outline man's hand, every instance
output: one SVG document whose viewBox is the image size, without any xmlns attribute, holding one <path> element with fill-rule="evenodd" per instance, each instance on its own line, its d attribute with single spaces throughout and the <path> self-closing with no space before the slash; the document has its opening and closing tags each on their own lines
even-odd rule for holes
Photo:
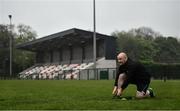
<svg viewBox="0 0 180 111">
<path fill-rule="evenodd" d="M 114 86 L 114 90 L 113 88 L 112 94 L 114 94 L 114 96 L 117 92 L 117 86 Z"/>
<path fill-rule="evenodd" d="M 123 91 L 122 88 L 118 88 L 117 91 L 117 96 L 121 96 Z"/>
</svg>

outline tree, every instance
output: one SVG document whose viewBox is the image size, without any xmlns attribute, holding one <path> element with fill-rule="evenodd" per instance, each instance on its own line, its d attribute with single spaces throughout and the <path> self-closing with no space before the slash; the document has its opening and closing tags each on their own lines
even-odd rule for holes
<svg viewBox="0 0 180 111">
<path fill-rule="evenodd" d="M 164 38 L 166 37 L 157 37 L 154 41 L 156 44 L 157 49 L 158 47 L 158 51 L 154 59 L 155 61 L 159 62 L 163 62 L 167 63 L 172 62 L 170 63 L 175 62 L 180 62 L 180 44 L 177 40 L 176 38 L 170 37 Z"/>
<path fill-rule="evenodd" d="M 13 29 L 12 33 L 10 33 L 9 33 L 7 25 L 0 24 L 0 61 L 3 61 L 1 62 L 0 63 L 0 74 L 4 74 L 9 75 L 9 40 L 10 34 L 12 34 L 13 40 L 13 59 L 12 63 L 13 69 L 13 75 L 17 74 L 20 70 L 21 71 L 26 68 L 30 66 L 34 63 L 34 59 L 35 57 L 33 53 L 31 52 L 24 51 L 18 50 L 14 47 L 18 44 L 30 41 L 35 39 L 37 35 L 35 31 L 33 31 L 31 27 L 23 24 L 21 24 L 13 28 L 17 28 L 17 32 Z"/>
<path fill-rule="evenodd" d="M 9 36 L 8 27 L 5 25 L 1 25 L 0 23 L 0 62 L 1 60 L 0 65 L 0 74 L 8 73 L 9 69 L 8 71 L 9 68 L 7 67 L 9 62 Z"/>
<path fill-rule="evenodd" d="M 33 31 L 31 27 L 23 24 L 19 24 L 17 27 L 17 32 L 18 30 L 16 37 L 16 44 L 21 43 L 27 42 L 30 41 L 35 40 L 35 39 L 37 36 L 36 32 L 34 30 Z"/>
<path fill-rule="evenodd" d="M 130 57 L 135 60 L 157 62 L 165 63 L 169 63 L 176 62 L 174 63 L 180 62 L 180 42 L 174 37 L 168 36 L 170 37 L 164 37 L 160 34 L 154 31 L 150 28 L 144 27 L 140 27 L 142 28 L 134 29 L 129 30 L 131 31 L 125 32 L 126 31 L 119 32 L 117 31 L 112 34 L 113 36 L 117 37 L 117 46 L 118 52 L 122 51 L 127 52 Z"/>
<path fill-rule="evenodd" d="M 15 63 L 19 66 L 19 70 L 17 72 L 21 71 L 33 65 L 35 60 L 35 54 L 32 52 L 21 50 L 17 50 L 19 49 L 14 48 L 14 56 L 15 54 L 14 59 Z M 34 40 L 35 40 L 37 35 L 35 31 L 29 26 L 23 24 L 20 24 L 17 26 L 17 30 L 15 38 L 16 38 L 15 41 L 16 46 L 18 44 L 19 44 Z"/>
<path fill-rule="evenodd" d="M 140 27 L 136 29 L 132 29 L 128 31 L 128 33 L 133 35 L 135 37 L 142 37 L 146 39 L 151 40 L 154 38 L 161 36 L 161 34 L 160 33 L 155 31 L 152 29 L 148 27 Z"/>
<path fill-rule="evenodd" d="M 133 35 L 132 33 L 126 32 L 119 32 L 117 31 L 112 34 L 115 37 L 117 37 L 117 46 L 118 52 L 121 52 L 122 51 L 127 53 L 129 57 L 133 59 L 133 60 L 142 61 L 153 61 L 153 57 L 154 57 L 156 53 L 155 45 L 152 40 L 146 39 L 147 38 L 140 36 L 142 35 Z"/>
</svg>

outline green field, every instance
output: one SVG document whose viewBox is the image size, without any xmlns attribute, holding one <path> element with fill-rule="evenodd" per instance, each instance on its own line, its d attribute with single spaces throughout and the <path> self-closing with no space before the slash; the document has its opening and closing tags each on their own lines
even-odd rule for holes
<svg viewBox="0 0 180 111">
<path fill-rule="evenodd" d="M 134 109 L 139 110 L 139 109 L 143 110 L 154 109 L 162 110 L 167 109 L 180 109 L 180 81 L 176 80 L 169 80 L 165 82 L 156 80 L 152 81 L 151 85 L 156 93 L 156 97 L 147 99 L 139 100 L 136 99 L 132 100 L 123 101 L 119 99 L 113 99 L 111 94 L 113 86 L 114 80 L 98 80 L 100 81 L 94 80 L 0 80 L 0 110 L 11 109 L 9 110 L 15 109 L 22 110 L 39 109 L 43 110 L 46 109 L 50 110 L 51 109 L 78 109 L 76 110 L 82 109 L 95 110 L 93 109 L 101 110 L 105 110 Z M 136 88 L 134 85 L 130 85 L 124 93 L 124 96 L 134 96 Z"/>
</svg>

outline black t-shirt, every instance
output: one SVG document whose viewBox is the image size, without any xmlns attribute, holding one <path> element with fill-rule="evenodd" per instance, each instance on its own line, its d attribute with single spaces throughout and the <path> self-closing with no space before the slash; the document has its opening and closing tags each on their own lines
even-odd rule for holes
<svg viewBox="0 0 180 111">
<path fill-rule="evenodd" d="M 121 65 L 118 67 L 115 81 L 114 85 L 117 86 L 118 84 L 118 79 L 120 74 L 125 73 L 127 78 L 126 79 L 123 84 L 121 88 L 124 89 L 128 86 L 129 83 L 133 84 L 146 83 L 148 84 L 150 81 L 150 75 L 146 70 L 145 68 L 141 63 L 132 61 L 129 57 L 127 61 L 125 64 Z"/>
</svg>

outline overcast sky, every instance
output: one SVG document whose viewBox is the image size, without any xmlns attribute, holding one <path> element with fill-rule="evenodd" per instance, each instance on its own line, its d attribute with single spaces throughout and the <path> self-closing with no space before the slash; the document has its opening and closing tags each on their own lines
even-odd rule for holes
<svg viewBox="0 0 180 111">
<path fill-rule="evenodd" d="M 21 23 L 31 26 L 37 33 L 39 38 L 41 37 L 55 33 L 72 28 L 78 28 L 86 30 L 93 30 L 93 0 L 0 0 L 0 24 L 9 24 L 9 20 L 8 15 L 11 14 L 12 16 L 12 20 L 13 24 L 17 25 Z M 133 28 L 137 28 L 143 26 L 149 27 L 158 32 L 159 32 L 165 36 L 171 36 L 180 37 L 180 0 L 96 0 L 96 30 L 97 32 L 110 35 L 113 31 L 127 31 Z"/>
</svg>

